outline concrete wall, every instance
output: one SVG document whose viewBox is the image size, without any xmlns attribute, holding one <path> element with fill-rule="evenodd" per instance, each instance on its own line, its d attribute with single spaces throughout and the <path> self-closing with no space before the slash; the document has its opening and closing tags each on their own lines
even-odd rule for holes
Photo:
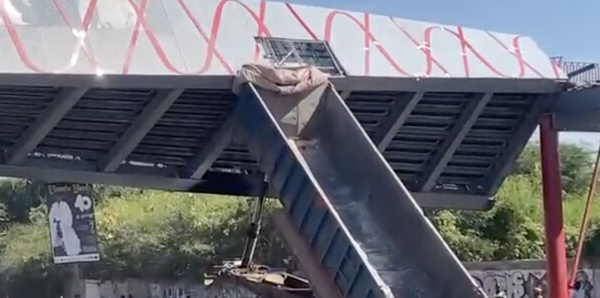
<svg viewBox="0 0 600 298">
<path fill-rule="evenodd" d="M 534 288 L 539 287 L 546 293 L 546 270 L 544 261 L 506 261 L 502 262 L 470 263 L 465 264 L 471 275 L 484 289 L 490 295 L 496 293 L 497 288 L 505 292 L 508 298 L 534 298 Z M 595 261 L 583 264 L 582 269 L 578 272 L 577 279 L 580 285 L 572 294 L 572 298 L 600 298 L 600 289 L 596 289 L 593 285 L 600 285 L 600 262 Z"/>
<path fill-rule="evenodd" d="M 173 297 L 182 298 L 197 298 L 214 297 L 215 293 L 236 292 L 237 297 L 254 297 L 242 289 L 222 288 L 208 290 L 200 282 L 196 284 L 189 282 L 161 282 L 133 279 L 118 281 L 100 281 L 90 280 L 74 282 L 69 284 L 69 289 L 64 298 L 130 298 L 169 298 Z M 539 287 L 546 291 L 546 273 L 544 261 L 506 261 L 502 262 L 470 263 L 465 264 L 471 275 L 484 289 L 490 295 L 496 293 L 497 289 L 505 292 L 508 298 L 534 298 L 532 289 Z M 577 279 L 580 283 L 580 287 L 573 294 L 572 298 L 600 298 L 600 260 L 583 263 L 582 269 L 578 273 Z M 599 289 L 595 289 L 594 285 L 598 285 Z"/>
<path fill-rule="evenodd" d="M 159 298 L 188 298 L 205 297 L 205 286 L 199 283 L 183 282 L 155 281 L 134 279 L 125 279 L 127 280 L 113 281 L 83 280 L 70 282 L 66 288 L 68 289 L 64 298 Z"/>
<path fill-rule="evenodd" d="M 249 291 L 227 282 L 218 282 L 208 287 L 201 284 L 196 284 L 181 282 L 158 282 L 133 279 L 118 281 L 106 281 L 90 280 L 76 281 L 69 284 L 69 288 L 65 294 L 64 298 L 189 298 L 219 298 L 223 297 L 232 298 L 260 298 Z"/>
</svg>

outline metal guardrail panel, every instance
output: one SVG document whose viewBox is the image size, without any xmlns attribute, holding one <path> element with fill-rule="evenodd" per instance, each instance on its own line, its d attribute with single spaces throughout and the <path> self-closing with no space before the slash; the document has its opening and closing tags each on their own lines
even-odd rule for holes
<svg viewBox="0 0 600 298">
<path fill-rule="evenodd" d="M 576 84 L 595 83 L 600 82 L 600 63 L 595 63 L 572 61 L 563 61 L 561 57 L 554 57 L 550 59 L 559 66 L 567 76 L 570 82 Z"/>
</svg>

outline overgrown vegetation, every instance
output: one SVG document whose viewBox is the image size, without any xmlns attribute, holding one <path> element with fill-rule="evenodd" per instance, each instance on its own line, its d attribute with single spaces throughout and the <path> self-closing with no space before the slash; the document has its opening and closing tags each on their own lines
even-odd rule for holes
<svg viewBox="0 0 600 298">
<path fill-rule="evenodd" d="M 544 259 L 543 211 L 540 155 L 539 146 L 532 144 L 524 150 L 513 172 L 505 181 L 497 196 L 497 204 L 488 212 L 444 211 L 436 213 L 431 219 L 462 261 L 482 261 L 520 259 Z M 561 170 L 564 193 L 563 211 L 565 219 L 566 243 L 570 257 L 574 254 L 577 238 L 577 234 L 584 208 L 594 160 L 593 154 L 581 146 L 570 144 L 561 145 Z M 600 205 L 594 203 L 590 223 L 590 230 L 585 248 L 588 256 L 600 256 Z"/>
<path fill-rule="evenodd" d="M 83 267 L 85 272 L 97 278 L 133 277 L 178 279 L 182 278 L 197 279 L 209 265 L 224 259 L 240 257 L 251 208 L 251 201 L 242 198 L 176 193 L 96 186 L 96 214 L 101 247 L 102 261 L 96 265 Z M 488 212 L 435 211 L 430 218 L 462 261 L 475 261 L 518 259 L 536 259 L 544 257 L 544 248 L 542 220 L 542 199 L 539 148 L 532 144 L 523 153 L 514 171 L 504 183 L 498 195 L 495 207 Z M 52 265 L 43 197 L 43 184 L 18 180 L 0 181 L 0 294 L 19 293 L 18 297 L 34 297 L 27 291 L 44 288 L 50 294 L 59 290 L 60 280 L 70 272 L 63 266 Z M 565 223 L 569 253 L 573 253 L 579 224 L 583 210 L 593 159 L 591 153 L 577 145 L 563 145 L 561 149 Z M 289 256 L 269 220 L 266 212 L 257 258 L 261 262 L 276 266 L 283 265 L 282 261 Z M 600 250 L 600 205 L 595 204 L 586 249 L 587 256 L 599 256 Z M 267 211 L 276 208 L 277 202 L 269 202 Z"/>
<path fill-rule="evenodd" d="M 100 199 L 96 211 L 97 223 L 102 256 L 102 261 L 96 264 L 79 266 L 89 277 L 105 279 L 131 277 L 154 279 L 199 279 L 207 267 L 224 259 L 234 259 L 241 254 L 253 202 L 242 198 L 149 191 L 100 188 L 97 195 Z M 0 298 L 2 293 L 19 293 L 19 297 L 34 297 L 40 288 L 31 285 L 44 285 L 52 292 L 59 291 L 61 280 L 71 272 L 65 265 L 52 265 L 51 253 L 49 247 L 49 234 L 43 205 L 37 203 L 26 213 L 29 221 L 6 224 L 0 240 Z M 281 240 L 276 234 L 265 213 L 262 236 L 259 240 L 260 249 L 256 256 L 257 261 L 278 266 L 288 257 Z M 10 186 L 7 195 L 37 186 L 29 184 L 23 188 Z M 279 206 L 274 200 L 266 203 L 267 212 Z"/>
</svg>

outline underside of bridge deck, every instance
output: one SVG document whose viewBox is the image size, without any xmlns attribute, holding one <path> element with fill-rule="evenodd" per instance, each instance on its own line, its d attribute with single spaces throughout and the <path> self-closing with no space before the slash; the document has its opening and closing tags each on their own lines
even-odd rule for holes
<svg viewBox="0 0 600 298">
<path fill-rule="evenodd" d="M 397 174 L 424 207 L 485 208 L 535 127 L 538 119 L 557 93 L 564 89 L 565 75 L 529 37 L 360 13 L 264 1 L 207 0 L 203 1 L 57 1 L 26 3 L 12 0 L 0 8 L 0 54 L 0 152 L 0 175 L 52 181 L 89 182 L 177 190 L 254 196 L 260 187 L 257 161 L 236 134 L 237 97 L 231 91 L 232 79 L 245 62 L 282 67 L 314 66 L 331 75 L 332 83 Z"/>
<path fill-rule="evenodd" d="M 256 195 L 260 188 L 261 179 L 257 162 L 236 135 L 237 115 L 237 98 L 229 89 L 231 77 L 163 78 L 133 76 L 38 75 L 11 75 L 0 88 L 0 175 L 44 180 L 51 182 L 64 181 L 122 185 L 172 190 L 242 195 Z M 493 195 L 535 128 L 538 117 L 548 107 L 560 85 L 545 80 L 525 80 L 517 84 L 503 84 L 502 80 L 470 79 L 402 79 L 337 78 L 333 80 L 351 110 L 397 174 L 424 207 L 484 208 L 489 206 Z"/>
</svg>

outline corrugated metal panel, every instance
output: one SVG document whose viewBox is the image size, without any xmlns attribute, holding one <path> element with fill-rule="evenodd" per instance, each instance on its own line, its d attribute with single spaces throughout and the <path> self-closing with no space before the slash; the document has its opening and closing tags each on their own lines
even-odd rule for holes
<svg viewBox="0 0 600 298">
<path fill-rule="evenodd" d="M 397 174 L 410 186 L 425 174 L 426 166 L 431 162 L 434 155 L 452 128 L 455 122 L 468 102 L 475 95 L 468 93 L 425 93 L 424 97 L 414 109 L 383 154 Z"/>
<path fill-rule="evenodd" d="M 79 160 L 99 163 L 158 92 L 153 89 L 90 89 L 37 147 L 35 157 L 44 158 Z M 136 147 L 126 160 L 145 166 L 158 165 L 177 169 L 188 165 L 194 156 L 199 153 L 232 112 L 237 103 L 237 98 L 229 89 L 187 89 L 175 102 Z M 517 129 L 522 126 L 524 117 L 531 109 L 533 101 L 531 94 L 496 94 L 486 106 L 438 178 L 437 187 L 443 186 L 459 193 L 482 193 L 479 187 L 493 175 L 503 152 L 510 149 Z M 397 174 L 411 190 L 417 191 L 418 181 L 429 174 L 424 172 L 431 170 L 434 156 L 456 125 L 457 119 L 471 100 L 482 94 L 474 93 L 426 92 L 395 134 L 384 152 L 384 156 Z M 58 87 L 27 87 L 1 86 L 0 91 L 0 147 L 4 152 L 42 112 L 60 91 Z M 382 133 L 391 118 L 397 117 L 399 102 L 412 97 L 413 92 L 381 91 L 376 92 L 354 91 L 347 98 L 346 103 L 365 130 L 372 139 Z M 233 140 L 212 166 L 212 170 L 242 173 L 258 173 L 257 161 L 239 140 Z"/>
<path fill-rule="evenodd" d="M 241 144 L 234 141 L 224 151 L 219 158 L 215 162 L 213 165 L 213 168 L 219 170 L 225 170 L 229 171 L 233 168 L 236 172 L 251 173 L 259 173 L 258 164 L 256 158 L 252 156 L 244 144 Z"/>
<path fill-rule="evenodd" d="M 15 143 L 25 129 L 31 125 L 60 91 L 62 88 L 55 87 L 13 86 L 0 86 L 0 150 L 4 151 L 9 147 Z"/>
<path fill-rule="evenodd" d="M 485 187 L 484 183 L 489 176 L 495 173 L 493 170 L 501 160 L 499 159 L 504 150 L 519 150 L 510 146 L 516 135 L 517 130 L 521 127 L 524 118 L 533 104 L 535 98 L 527 94 L 496 94 L 490 101 L 469 132 L 437 181 L 438 187 L 451 185 L 451 187 L 467 192 L 479 192 Z"/>
<path fill-rule="evenodd" d="M 154 163 L 161 163 L 172 166 L 182 166 L 187 165 L 191 158 L 198 153 L 212 135 L 231 113 L 236 103 L 237 97 L 229 90 L 191 89 L 184 92 L 167 111 L 131 154 L 128 159 Z"/>
<path fill-rule="evenodd" d="M 509 146 L 517 130 L 521 127 L 524 117 L 530 110 L 533 100 L 531 94 L 496 94 L 486 106 L 438 178 L 436 189 L 440 189 L 469 193 L 482 192 L 478 188 L 489 176 L 495 174 L 492 170 L 498 161 L 503 150 L 512 150 Z M 450 133 L 456 124 L 457 119 L 466 107 L 468 102 L 481 94 L 471 93 L 433 93 L 429 92 L 419 101 L 384 152 L 384 156 L 390 165 L 411 190 L 416 191 L 417 180 L 427 176 L 430 163 L 438 162 L 432 159 Z M 347 100 L 348 106 L 371 137 L 377 133 L 383 120 L 388 117 L 395 100 L 401 100 L 401 93 L 381 92 L 361 92 L 351 94 Z"/>
<path fill-rule="evenodd" d="M 396 99 L 403 93 L 395 92 L 353 92 L 346 101 L 347 106 L 350 108 L 354 115 L 361 124 L 367 133 L 372 138 L 377 133 L 381 126 L 383 121 L 389 114 L 393 106 Z"/>
<path fill-rule="evenodd" d="M 152 97 L 156 95 L 156 90 L 146 89 L 90 89 L 50 133 L 36 149 L 36 152 L 47 154 L 60 154 L 62 158 L 83 160 L 98 162 L 116 142 L 146 106 Z"/>
</svg>

